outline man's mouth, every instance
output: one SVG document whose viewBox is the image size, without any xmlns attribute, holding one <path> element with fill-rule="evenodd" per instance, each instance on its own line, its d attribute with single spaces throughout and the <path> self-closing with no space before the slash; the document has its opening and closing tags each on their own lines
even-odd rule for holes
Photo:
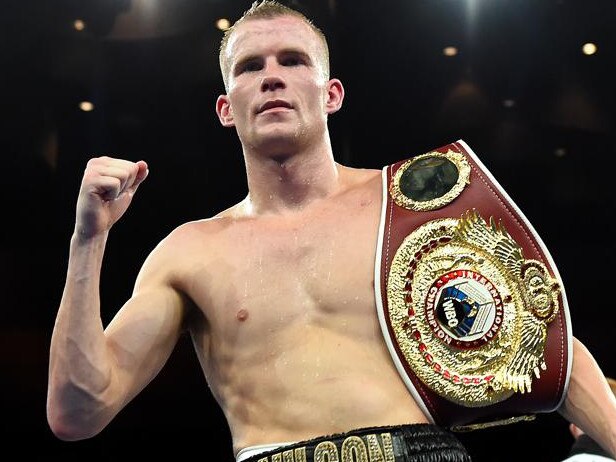
<svg viewBox="0 0 616 462">
<path fill-rule="evenodd" d="M 283 100 L 270 100 L 261 105 L 256 112 L 259 114 L 271 109 L 278 109 L 276 108 L 285 109 L 292 109 L 293 107 L 291 104 Z"/>
</svg>

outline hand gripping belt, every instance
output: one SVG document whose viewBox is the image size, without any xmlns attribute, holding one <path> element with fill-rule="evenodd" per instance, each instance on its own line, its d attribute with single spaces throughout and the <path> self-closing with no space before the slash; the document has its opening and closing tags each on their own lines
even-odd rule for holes
<svg viewBox="0 0 616 462">
<path fill-rule="evenodd" d="M 561 403 L 567 390 L 572 360 L 572 336 L 566 295 L 557 269 L 544 243 L 525 216 L 468 146 L 462 140 L 383 168 L 383 202 L 375 266 L 375 294 L 381 328 L 393 361 L 410 392 L 431 422 L 459 431 L 532 419 L 537 413 L 554 411 Z"/>
</svg>

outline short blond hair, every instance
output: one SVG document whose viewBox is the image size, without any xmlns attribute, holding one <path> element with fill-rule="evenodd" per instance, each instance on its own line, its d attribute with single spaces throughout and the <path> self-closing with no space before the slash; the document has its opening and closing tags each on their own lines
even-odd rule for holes
<svg viewBox="0 0 616 462">
<path fill-rule="evenodd" d="M 226 30 L 221 41 L 219 52 L 219 63 L 225 88 L 227 88 L 229 65 L 225 55 L 230 37 L 239 25 L 248 20 L 263 19 L 270 19 L 283 16 L 292 16 L 298 18 L 308 25 L 321 41 L 323 51 L 322 58 L 325 76 L 329 79 L 329 49 L 326 37 L 320 28 L 317 27 L 313 22 L 300 12 L 284 5 L 274 0 L 256 0 L 231 27 Z"/>
</svg>

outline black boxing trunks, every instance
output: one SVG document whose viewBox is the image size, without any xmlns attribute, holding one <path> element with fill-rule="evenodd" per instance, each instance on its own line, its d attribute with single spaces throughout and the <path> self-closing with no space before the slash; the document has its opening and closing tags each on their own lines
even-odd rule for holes
<svg viewBox="0 0 616 462">
<path fill-rule="evenodd" d="M 349 432 L 320 437 L 280 447 L 270 451 L 262 452 L 240 462 L 471 462 L 471 457 L 458 439 L 451 432 L 431 424 L 411 424 L 400 426 L 374 427 L 357 429 Z"/>
<path fill-rule="evenodd" d="M 531 224 L 470 148 L 462 140 L 383 168 L 383 204 L 375 265 L 375 293 L 380 325 L 390 354 L 408 389 L 431 422 L 455 430 L 466 430 L 532 419 L 536 413 L 554 411 L 563 401 L 568 385 L 572 360 L 572 337 L 567 302 L 562 281 L 548 250 Z"/>
</svg>

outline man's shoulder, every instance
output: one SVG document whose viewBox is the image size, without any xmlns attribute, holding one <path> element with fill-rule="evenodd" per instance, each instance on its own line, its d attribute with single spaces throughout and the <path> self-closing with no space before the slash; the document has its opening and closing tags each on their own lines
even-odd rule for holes
<svg viewBox="0 0 616 462">
<path fill-rule="evenodd" d="M 378 182 L 381 177 L 382 170 L 373 168 L 362 168 L 339 165 L 341 174 L 345 175 L 348 180 L 347 183 L 360 187 L 365 186 L 369 186 L 371 183 Z"/>
<path fill-rule="evenodd" d="M 211 217 L 189 221 L 182 224 L 173 229 L 161 242 L 161 245 L 168 245 L 189 244 L 195 242 L 203 243 L 220 237 L 233 223 L 237 219 L 230 213 L 223 211 Z"/>
<path fill-rule="evenodd" d="M 145 274 L 153 273 L 166 279 L 176 281 L 185 279 L 185 275 L 197 264 L 205 264 L 218 258 L 224 241 L 225 227 L 228 227 L 228 219 L 224 217 L 213 217 L 186 222 L 176 227 L 158 242 L 148 255 L 143 264 L 141 272 Z"/>
<path fill-rule="evenodd" d="M 159 241 L 154 250 L 160 252 L 170 249 L 171 253 L 180 254 L 192 246 L 206 244 L 215 240 L 221 236 L 235 221 L 238 214 L 236 210 L 240 204 L 236 204 L 209 217 L 187 221 L 176 226 Z"/>
</svg>

